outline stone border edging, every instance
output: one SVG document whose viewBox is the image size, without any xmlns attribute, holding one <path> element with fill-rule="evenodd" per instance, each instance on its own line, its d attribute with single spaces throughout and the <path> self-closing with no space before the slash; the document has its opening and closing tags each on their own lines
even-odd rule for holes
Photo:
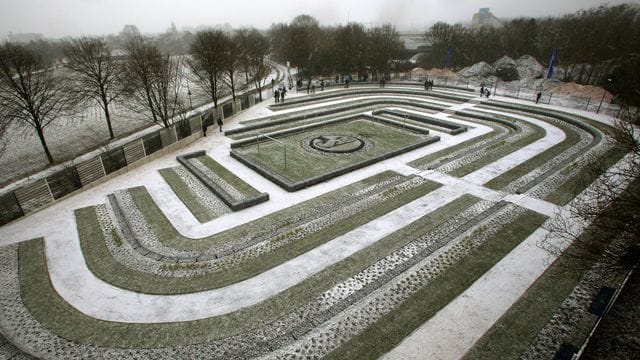
<svg viewBox="0 0 640 360">
<path fill-rule="evenodd" d="M 237 211 L 265 202 L 269 200 L 269 193 L 260 193 L 259 195 L 242 200 L 238 200 L 234 198 L 218 185 L 210 179 L 201 171 L 188 161 L 189 159 L 206 155 L 206 151 L 198 151 L 178 156 L 177 158 L 178 162 L 182 165 L 205 185 L 210 190 L 215 194 L 233 211 Z"/>
</svg>

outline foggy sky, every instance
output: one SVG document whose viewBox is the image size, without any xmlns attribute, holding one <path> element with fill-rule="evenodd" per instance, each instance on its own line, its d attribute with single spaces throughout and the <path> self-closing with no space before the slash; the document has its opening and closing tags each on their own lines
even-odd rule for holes
<svg viewBox="0 0 640 360">
<path fill-rule="evenodd" d="M 416 28 L 423 29 L 437 21 L 454 22 L 469 22 L 473 14 L 481 7 L 489 7 L 494 15 L 500 18 L 556 16 L 604 4 L 640 3 L 640 0 L 484 0 L 477 1 L 468 0 L 2 0 L 0 0 L 0 40 L 10 33 L 39 33 L 52 38 L 68 36 L 91 35 L 103 35 L 119 32 L 126 23 L 136 25 L 142 33 L 165 32 L 173 20 L 179 30 L 186 26 L 213 25 L 227 23 L 234 27 L 251 26 L 266 30 L 272 23 L 288 22 L 298 14 L 309 14 L 318 19 L 321 25 L 331 25 L 344 24 L 351 21 L 374 25 L 391 23 L 399 29 Z"/>
</svg>

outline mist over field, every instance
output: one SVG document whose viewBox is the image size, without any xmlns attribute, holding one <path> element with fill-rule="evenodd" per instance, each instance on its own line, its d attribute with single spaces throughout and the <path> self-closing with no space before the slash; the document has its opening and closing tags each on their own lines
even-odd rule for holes
<svg viewBox="0 0 640 360">
<path fill-rule="evenodd" d="M 480 7 L 489 7 L 494 14 L 500 18 L 556 16 L 604 4 L 604 0 L 568 0 L 564 1 L 544 0 L 535 1 L 487 0 L 480 2 L 468 0 L 445 1 L 441 0 L 327 0 L 323 1 L 301 0 L 261 1 L 254 0 L 224 1 L 188 0 L 184 1 L 154 0 L 127 1 L 123 0 L 64 0 L 58 1 L 36 0 L 5 0 L 0 13 L 0 39 L 6 38 L 9 33 L 39 33 L 50 38 L 85 35 L 104 35 L 118 32 L 127 24 L 134 24 L 144 33 L 155 33 L 165 31 L 173 21 L 179 29 L 228 23 L 232 27 L 250 26 L 266 30 L 272 23 L 285 22 L 300 14 L 308 14 L 318 19 L 320 23 L 329 26 L 354 22 L 372 25 L 391 23 L 401 30 L 425 28 L 437 21 L 452 22 L 469 22 Z M 611 5 L 624 2 L 617 0 L 606 2 Z"/>
</svg>

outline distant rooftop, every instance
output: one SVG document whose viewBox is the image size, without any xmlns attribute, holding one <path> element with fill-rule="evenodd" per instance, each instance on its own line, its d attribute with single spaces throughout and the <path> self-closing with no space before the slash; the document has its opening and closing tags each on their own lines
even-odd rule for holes
<svg viewBox="0 0 640 360">
<path fill-rule="evenodd" d="M 475 13 L 472 18 L 472 28 L 479 28 L 485 26 L 498 27 L 502 27 L 502 22 L 494 15 L 490 12 L 490 8 L 480 8 L 478 13 Z"/>
</svg>

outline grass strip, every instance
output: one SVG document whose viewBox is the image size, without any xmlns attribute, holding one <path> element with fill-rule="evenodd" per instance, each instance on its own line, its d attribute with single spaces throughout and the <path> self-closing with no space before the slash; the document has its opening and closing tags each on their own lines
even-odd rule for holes
<svg viewBox="0 0 640 360">
<path fill-rule="evenodd" d="M 533 132 L 514 142 L 503 141 L 489 145 L 486 152 L 479 158 L 452 171 L 448 174 L 458 177 L 462 177 L 471 173 L 518 150 L 523 147 L 528 145 L 544 137 L 546 132 L 542 127 L 527 122 L 526 125 L 532 128 Z"/>
<path fill-rule="evenodd" d="M 57 335 L 81 344 L 91 344 L 96 346 L 130 348 L 137 347 L 145 348 L 174 346 L 197 343 L 239 334 L 279 318 L 310 301 L 326 290 L 356 274 L 380 259 L 433 229 L 478 201 L 478 199 L 470 195 L 464 195 L 407 226 L 298 284 L 260 303 L 229 314 L 194 321 L 156 324 L 131 324 L 105 321 L 92 318 L 79 312 L 58 295 L 52 286 L 48 276 L 43 239 L 37 239 L 21 243 L 19 247 L 19 276 L 21 297 L 24 304 L 37 321 Z M 103 253 L 85 254 L 86 258 L 108 255 Z M 119 269 L 126 273 L 130 269 Z"/>
<path fill-rule="evenodd" d="M 189 277 L 189 282 L 179 277 L 159 277 L 148 273 L 133 271 L 125 271 L 124 266 L 109 260 L 110 254 L 102 246 L 95 244 L 95 240 L 104 242 L 100 228 L 92 208 L 81 209 L 76 212 L 80 242 L 86 257 L 91 259 L 86 261 L 96 274 L 115 286 L 138 292 L 154 294 L 180 294 L 208 290 L 221 287 L 250 278 L 285 262 L 358 227 L 438 188 L 440 184 L 429 182 L 416 188 L 401 194 L 381 204 L 327 226 L 296 241 L 285 245 L 273 251 L 266 252 L 257 257 L 230 267 L 203 275 L 196 275 Z"/>
<path fill-rule="evenodd" d="M 588 227 L 572 245 L 560 255 L 520 298 L 484 335 L 465 355 L 465 359 L 489 359 L 493 358 L 510 359 L 517 359 L 524 352 L 535 339 L 541 330 L 548 324 L 564 301 L 571 293 L 581 280 L 585 272 L 593 266 L 597 260 L 594 254 L 605 252 L 608 241 L 602 241 L 602 226 L 609 228 L 613 227 L 602 223 L 613 219 L 604 217 L 598 219 Z M 615 214 L 620 207 L 629 206 L 623 201 L 612 203 L 610 211 Z M 640 181 L 630 185 L 633 194 L 640 190 Z M 581 333 L 580 329 L 573 329 L 566 332 L 574 334 Z M 612 239 L 617 237 L 619 233 L 606 234 Z M 592 324 L 588 324 L 586 329 L 582 329 L 585 335 Z M 619 227 L 619 232 L 624 232 L 625 228 Z"/>
<path fill-rule="evenodd" d="M 237 190 L 247 198 L 252 198 L 257 196 L 261 194 L 261 193 L 238 177 L 232 173 L 213 159 L 208 156 L 202 156 L 195 159 L 200 162 L 211 170 L 217 175 Z"/>
<path fill-rule="evenodd" d="M 256 237 L 261 235 L 266 229 L 276 227 L 284 227 L 289 225 L 292 218 L 296 218 L 300 214 L 312 214 L 317 209 L 332 203 L 341 203 L 360 190 L 400 175 L 394 171 L 386 171 L 378 174 L 290 207 L 214 235 L 198 239 L 193 239 L 182 236 L 171 224 L 164 213 L 160 210 L 144 187 L 138 187 L 129 189 L 138 207 L 143 213 L 147 223 L 166 246 L 182 250 L 191 251 L 205 250 L 215 246 L 232 242 L 248 236 Z"/>
<path fill-rule="evenodd" d="M 199 200 L 196 194 L 194 194 L 186 183 L 177 175 L 173 169 L 169 168 L 160 169 L 159 172 L 163 178 L 178 197 L 200 223 L 208 222 L 215 218 L 215 214 L 204 206 L 202 204 Z M 215 196 L 213 193 L 211 196 Z"/>
<path fill-rule="evenodd" d="M 564 140 L 532 158 L 524 162 L 494 178 L 485 184 L 486 187 L 496 190 L 502 189 L 517 179 L 525 175 L 576 145 L 580 140 L 580 134 L 576 131 L 563 123 L 562 122 L 553 124 L 563 130 L 566 136 Z"/>
<path fill-rule="evenodd" d="M 524 214 L 505 226 L 486 242 L 474 249 L 455 265 L 430 282 L 395 309 L 377 321 L 364 331 L 329 354 L 327 359 L 370 359 L 377 358 L 390 350 L 417 328 L 425 322 L 459 295 L 511 251 L 542 224 L 547 219 L 543 215 L 527 210 Z"/>
<path fill-rule="evenodd" d="M 437 160 L 439 161 L 438 165 L 449 160 L 448 156 L 457 152 L 463 149 L 466 149 L 471 146 L 499 135 L 500 129 L 499 125 L 493 124 L 483 124 L 494 129 L 490 132 L 482 135 L 465 141 L 456 145 L 448 147 L 444 149 L 417 159 L 408 163 L 408 165 L 421 170 L 427 170 L 430 165 Z M 509 132 L 513 131 L 509 127 L 504 127 Z"/>
<path fill-rule="evenodd" d="M 592 183 L 610 167 L 623 158 L 626 153 L 620 148 L 615 147 L 608 150 L 599 158 L 600 164 L 592 166 L 588 165 L 582 168 L 573 175 L 569 177 L 557 188 L 552 192 L 545 196 L 544 200 L 559 205 L 566 205 Z M 572 169 L 570 167 L 566 169 Z"/>
</svg>

